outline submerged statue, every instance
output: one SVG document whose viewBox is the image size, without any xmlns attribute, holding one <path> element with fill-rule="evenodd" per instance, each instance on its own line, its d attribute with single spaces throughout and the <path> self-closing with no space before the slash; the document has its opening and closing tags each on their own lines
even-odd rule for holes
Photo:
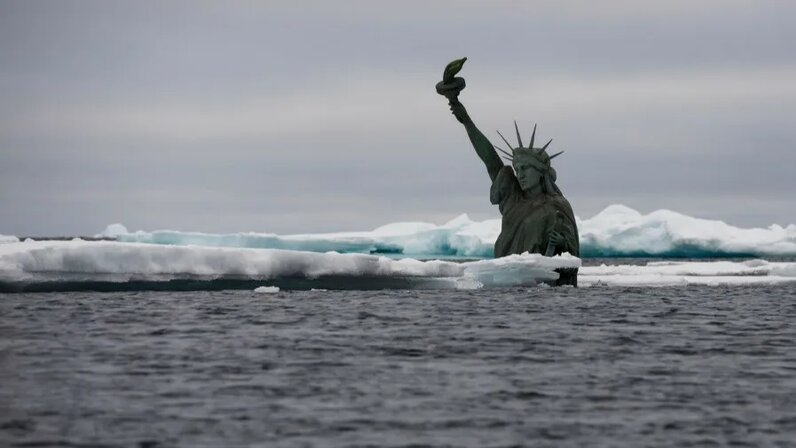
<svg viewBox="0 0 796 448">
<path fill-rule="evenodd" d="M 525 147 L 522 142 L 519 129 L 514 121 L 518 147 L 514 147 L 498 132 L 510 151 L 494 146 L 476 127 L 457 95 L 465 88 L 464 78 L 454 76 L 461 70 L 466 58 L 452 61 L 445 69 L 443 79 L 436 87 L 438 93 L 446 97 L 453 115 L 462 123 L 477 154 L 485 164 L 492 183 L 490 194 L 490 203 L 498 205 L 502 216 L 501 232 L 494 246 L 494 257 L 499 257 L 527 252 L 551 256 L 566 253 L 579 257 L 579 243 L 577 227 L 572 208 L 556 184 L 556 172 L 551 165 L 550 161 L 564 152 L 559 152 L 550 156 L 546 151 L 552 139 L 539 149 L 534 147 L 536 129 L 534 125 L 529 145 Z M 577 269 L 560 269 L 557 285 L 577 285 Z M 505 165 L 496 149 L 502 152 L 511 165 Z"/>
</svg>

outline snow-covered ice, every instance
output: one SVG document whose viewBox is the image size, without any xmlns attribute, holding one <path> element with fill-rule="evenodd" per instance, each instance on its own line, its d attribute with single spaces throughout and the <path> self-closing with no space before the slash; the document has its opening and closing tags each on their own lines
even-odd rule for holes
<svg viewBox="0 0 796 448">
<path fill-rule="evenodd" d="M 101 233 L 95 235 L 95 237 L 100 238 L 115 238 L 129 233 L 128 229 L 123 225 L 119 223 L 109 224 Z"/>
<path fill-rule="evenodd" d="M 19 242 L 19 240 L 16 236 L 4 235 L 0 234 L 0 244 L 7 243 L 14 243 Z"/>
<path fill-rule="evenodd" d="M 580 269 L 578 278 L 580 286 L 608 285 L 613 286 L 663 286 L 686 285 L 716 285 L 767 284 L 796 281 L 796 262 L 771 262 L 763 260 L 748 260 L 746 261 L 712 261 L 708 262 L 674 261 L 651 262 L 644 265 L 629 265 L 625 264 L 593 266 L 585 266 Z"/>
<path fill-rule="evenodd" d="M 592 218 L 579 222 L 582 256 L 654 256 L 669 257 L 676 256 L 699 257 L 756 256 L 775 256 L 796 255 L 796 225 L 780 226 L 775 224 L 765 228 L 738 228 L 717 220 L 699 219 L 669 210 L 659 210 L 646 215 L 623 205 L 612 205 Z"/>
<path fill-rule="evenodd" d="M 498 259 L 460 263 L 438 260 L 424 261 L 408 258 L 398 260 L 380 256 L 361 254 L 320 253 L 273 249 L 262 249 L 172 246 L 136 243 L 73 240 L 69 241 L 44 241 L 9 243 L 0 246 L 0 281 L 9 284 L 61 281 L 100 281 L 121 283 L 131 281 L 167 281 L 175 279 L 235 279 L 270 280 L 290 278 L 351 277 L 384 279 L 389 278 L 402 278 L 419 287 L 470 287 L 475 284 L 483 286 L 506 286 L 532 284 L 557 279 L 556 268 L 575 268 L 580 266 L 580 259 L 566 255 L 549 258 L 536 254 L 515 255 Z"/>
<path fill-rule="evenodd" d="M 339 278 L 350 285 L 358 279 L 368 279 L 389 288 L 392 280 L 403 280 L 399 287 L 420 288 L 449 288 L 466 289 L 531 285 L 558 278 L 554 269 L 579 267 L 580 259 L 567 255 L 550 258 L 535 254 L 512 255 L 508 257 L 459 263 L 442 260 L 395 259 L 365 254 L 318 253 L 273 249 L 263 249 L 172 246 L 135 243 L 72 240 L 68 241 L 41 241 L 0 244 L 0 289 L 14 290 L 13 285 L 55 282 L 110 282 L 120 284 L 133 281 L 166 282 L 177 279 L 210 280 L 229 279 L 257 281 L 276 288 L 282 280 L 300 278 L 312 281 L 322 278 Z M 586 287 L 600 285 L 643 286 L 745 284 L 765 284 L 796 281 L 796 262 L 744 261 L 665 261 L 636 265 L 622 264 L 580 267 L 579 285 Z M 306 283 L 305 287 L 338 288 L 334 285 Z"/>
<path fill-rule="evenodd" d="M 700 258 L 742 256 L 796 256 L 796 225 L 772 225 L 767 228 L 739 228 L 720 221 L 695 218 L 667 210 L 660 210 L 644 215 L 626 206 L 612 205 L 590 219 L 578 220 L 581 242 L 581 257 L 596 257 L 634 256 L 643 257 L 696 257 Z M 248 233 L 214 234 L 163 230 L 151 232 L 115 233 L 123 225 L 102 233 L 115 234 L 118 241 L 162 244 L 285 249 L 320 252 L 401 254 L 416 258 L 463 257 L 492 258 L 494 242 L 500 231 L 500 220 L 494 219 L 478 222 L 464 214 L 442 225 L 420 222 L 403 222 L 384 225 L 371 231 L 284 235 L 269 233 Z"/>
</svg>

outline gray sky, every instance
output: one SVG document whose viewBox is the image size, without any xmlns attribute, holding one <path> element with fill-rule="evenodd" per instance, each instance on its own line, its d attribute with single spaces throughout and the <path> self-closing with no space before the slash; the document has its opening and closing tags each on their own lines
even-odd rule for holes
<svg viewBox="0 0 796 448">
<path fill-rule="evenodd" d="M 796 126 L 796 3 L 780 1 L 518 1 L 178 2 L 0 1 L 0 235 L 92 234 L 117 221 L 132 229 L 171 229 L 217 232 L 254 231 L 286 233 L 366 229 L 403 219 L 443 222 L 465 211 L 475 220 L 500 216 L 488 200 L 489 180 L 465 133 L 434 88 L 447 61 L 466 55 L 469 59 L 462 73 L 469 85 L 460 97 L 483 132 L 495 142 L 497 128 L 510 133 L 516 118 L 528 136 L 533 122 L 539 122 L 539 139 L 555 138 L 550 150 L 567 150 L 556 162 L 560 186 L 580 217 L 586 218 L 615 202 L 647 212 L 663 208 L 743 226 L 796 223 Z"/>
</svg>

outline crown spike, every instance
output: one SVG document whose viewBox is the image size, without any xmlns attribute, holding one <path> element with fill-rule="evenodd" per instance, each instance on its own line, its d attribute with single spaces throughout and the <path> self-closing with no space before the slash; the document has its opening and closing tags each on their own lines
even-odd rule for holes
<svg viewBox="0 0 796 448">
<path fill-rule="evenodd" d="M 531 149 L 533 149 L 534 142 L 535 138 L 536 128 L 537 130 L 537 125 L 535 122 L 531 138 L 530 143 L 528 148 Z"/>
<path fill-rule="evenodd" d="M 520 134 L 516 120 L 514 122 L 516 134 L 518 142 L 518 147 L 520 148 L 524 147 L 523 146 Z"/>
<path fill-rule="evenodd" d="M 507 140 L 501 133 L 499 130 L 495 132 L 499 133 L 498 134 L 503 140 L 509 148 L 513 148 L 512 146 Z"/>
<path fill-rule="evenodd" d="M 551 160 L 556 157 L 564 153 L 563 149 L 562 151 L 559 152 L 549 157 L 550 161 Z"/>
<path fill-rule="evenodd" d="M 494 148 L 511 158 L 513 158 L 513 155 L 507 151 L 501 148 L 496 145 L 493 145 Z"/>
<path fill-rule="evenodd" d="M 513 164 L 513 160 L 514 159 L 510 158 L 504 156 L 500 156 L 505 160 L 508 161 L 508 162 Z"/>
<path fill-rule="evenodd" d="M 543 153 L 553 140 L 554 139 L 550 139 L 543 147 L 538 150 L 538 153 L 541 154 Z"/>
</svg>

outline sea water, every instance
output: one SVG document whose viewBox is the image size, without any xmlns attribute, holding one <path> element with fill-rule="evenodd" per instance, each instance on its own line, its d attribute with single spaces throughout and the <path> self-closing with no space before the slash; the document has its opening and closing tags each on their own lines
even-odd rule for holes
<svg viewBox="0 0 796 448">
<path fill-rule="evenodd" d="M 796 282 L 768 284 L 635 287 L 593 285 L 580 288 L 521 287 L 466 290 L 310 291 L 261 290 L 233 291 L 0 294 L 0 446 L 216 447 L 221 446 L 558 446 L 794 446 L 796 431 Z"/>
</svg>

